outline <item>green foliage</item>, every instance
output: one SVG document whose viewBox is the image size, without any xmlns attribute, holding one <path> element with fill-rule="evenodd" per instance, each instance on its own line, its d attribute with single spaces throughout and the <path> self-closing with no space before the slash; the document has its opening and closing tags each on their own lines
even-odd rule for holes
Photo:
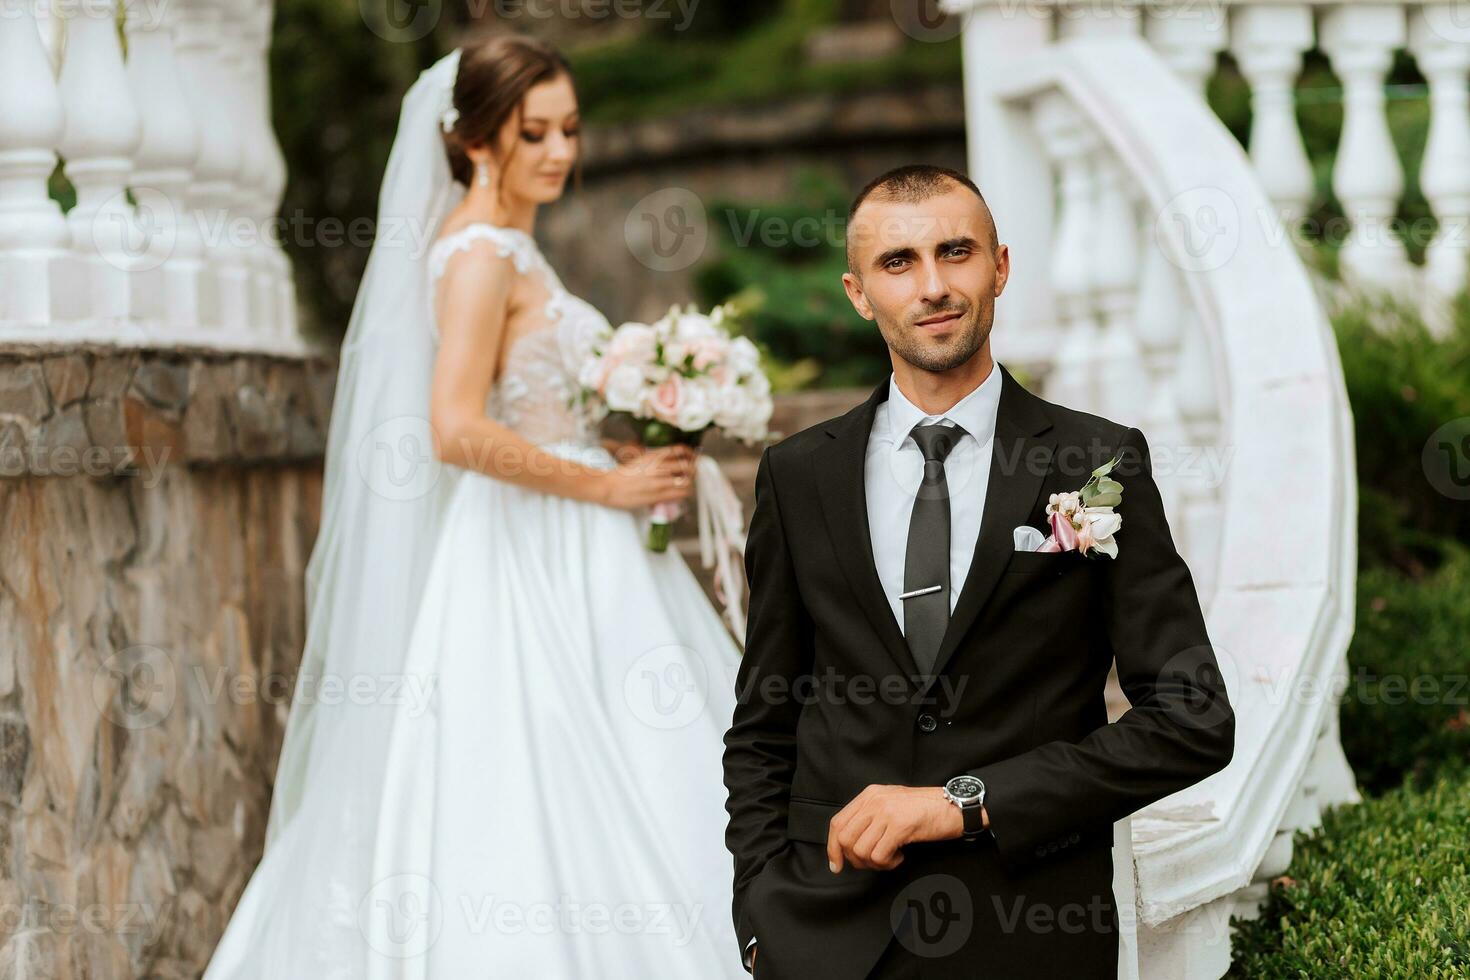
<svg viewBox="0 0 1470 980">
<path fill-rule="evenodd" d="M 1466 655 L 1465 638 L 1470 635 L 1470 549 L 1454 547 L 1441 569 L 1419 580 L 1387 568 L 1370 568 L 1360 572 L 1355 634 L 1348 653 L 1349 683 L 1340 709 L 1341 742 L 1362 789 L 1376 794 L 1397 785 L 1405 775 L 1422 780 L 1443 766 L 1470 764 L 1470 659 Z"/>
<path fill-rule="evenodd" d="M 288 164 L 289 179 L 282 208 L 286 221 L 283 241 L 293 265 L 298 293 L 312 333 L 336 337 L 345 330 L 372 239 L 379 189 L 394 136 L 403 94 L 421 72 L 450 47 L 433 34 L 416 43 L 391 43 L 366 28 L 356 3 L 322 2 L 284 4 L 278 11 L 270 56 L 274 124 Z"/>
<path fill-rule="evenodd" d="M 1333 319 L 1347 391 L 1354 415 L 1359 486 L 1359 551 L 1361 568 L 1385 563 L 1417 575 L 1438 564 L 1449 541 L 1470 546 L 1470 505 L 1446 497 L 1427 479 L 1421 456 L 1427 440 L 1445 423 L 1470 415 L 1470 301 L 1463 293 L 1457 303 L 1454 327 L 1443 340 L 1432 337 L 1417 314 L 1405 304 L 1387 300 L 1361 302 L 1336 314 Z"/>
<path fill-rule="evenodd" d="M 1314 178 L 1314 193 L 1305 218 L 1305 234 L 1322 252 L 1314 260 L 1324 273 L 1337 279 L 1336 254 L 1350 225 L 1330 183 L 1343 127 L 1343 86 L 1322 51 L 1314 49 L 1304 54 L 1303 67 L 1295 83 L 1296 118 Z M 1425 248 L 1438 226 L 1418 185 L 1419 169 L 1428 134 L 1429 108 L 1424 78 L 1407 52 L 1399 51 L 1388 75 L 1386 115 L 1392 140 L 1405 173 L 1405 189 L 1396 216 L 1404 231 L 1407 251 L 1413 262 L 1422 262 Z M 1232 55 L 1222 54 L 1218 70 L 1209 80 L 1206 92 L 1212 109 L 1242 145 L 1248 145 L 1252 118 L 1249 86 Z"/>
<path fill-rule="evenodd" d="M 1239 929 L 1233 939 L 1234 964 L 1228 976 L 1248 978 L 1355 978 L 1359 980 L 1382 980 L 1470 978 L 1470 852 L 1465 845 L 1470 820 L 1470 773 L 1459 769 L 1443 772 L 1422 790 L 1408 782 L 1379 798 L 1329 812 L 1317 834 L 1297 836 L 1290 872 L 1275 882 L 1260 919 L 1235 922 Z"/>
<path fill-rule="evenodd" d="M 712 14 L 702 6 L 685 31 L 669 21 L 657 21 L 658 30 L 570 53 L 585 118 L 601 123 L 649 118 L 694 107 L 758 103 L 810 92 L 834 92 L 881 88 L 939 79 L 958 81 L 963 71 L 959 38 L 937 43 L 911 41 L 891 56 L 857 65 L 811 65 L 804 55 L 805 44 L 814 31 L 837 19 L 838 0 L 763 0 L 759 3 L 731 4 Z M 733 17 L 727 29 L 718 25 Z"/>
<path fill-rule="evenodd" d="M 772 389 L 814 384 L 829 388 L 873 383 L 891 367 L 886 347 L 876 325 L 856 315 L 840 282 L 846 267 L 843 233 L 848 202 L 846 190 L 837 180 L 812 170 L 799 176 L 797 193 L 787 202 L 754 205 L 723 201 L 712 202 L 710 212 L 721 255 L 696 273 L 695 286 L 700 306 L 710 306 L 740 295 L 749 334 L 778 367 Z"/>
</svg>

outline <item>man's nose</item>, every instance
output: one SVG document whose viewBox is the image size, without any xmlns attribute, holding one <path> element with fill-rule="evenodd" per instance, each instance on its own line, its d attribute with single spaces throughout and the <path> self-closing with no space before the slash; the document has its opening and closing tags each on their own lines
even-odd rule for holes
<svg viewBox="0 0 1470 980">
<path fill-rule="evenodd" d="M 933 261 L 929 261 L 923 264 L 921 275 L 921 299 L 931 305 L 938 305 L 947 300 L 949 289 L 938 263 Z"/>
</svg>

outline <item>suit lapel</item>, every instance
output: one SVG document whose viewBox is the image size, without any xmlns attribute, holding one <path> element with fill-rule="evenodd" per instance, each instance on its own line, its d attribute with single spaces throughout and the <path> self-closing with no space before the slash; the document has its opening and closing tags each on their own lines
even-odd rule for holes
<svg viewBox="0 0 1470 980">
<path fill-rule="evenodd" d="M 984 511 L 972 561 L 938 652 L 932 677 L 938 677 L 995 589 L 1014 551 L 1013 528 L 1027 522 L 1047 474 L 1056 443 L 1055 437 L 1042 435 L 1052 426 L 1037 397 L 1023 388 L 1006 369 L 997 364 L 1003 375 Z"/>
<path fill-rule="evenodd" d="M 893 613 L 876 570 L 867 511 L 865 469 L 867 443 L 878 405 L 887 398 L 889 381 L 885 378 L 864 403 L 829 423 L 826 431 L 832 438 L 815 453 L 817 479 L 827 531 L 843 573 L 876 634 L 907 678 L 918 675 L 917 665 Z"/>
</svg>

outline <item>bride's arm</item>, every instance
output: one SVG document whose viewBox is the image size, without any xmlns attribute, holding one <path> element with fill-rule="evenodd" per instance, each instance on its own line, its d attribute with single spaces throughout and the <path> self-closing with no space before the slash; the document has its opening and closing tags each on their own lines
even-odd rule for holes
<svg viewBox="0 0 1470 980">
<path fill-rule="evenodd" d="M 495 373 L 507 322 L 515 270 L 510 260 L 497 254 L 493 243 L 480 241 L 452 257 L 441 281 L 440 344 L 435 363 L 431 397 L 431 425 L 436 438 L 436 454 L 441 461 L 541 492 L 614 506 L 630 507 L 686 497 L 692 482 L 692 454 L 684 452 L 661 454 L 608 471 L 549 453 L 485 414 L 485 406 Z"/>
</svg>

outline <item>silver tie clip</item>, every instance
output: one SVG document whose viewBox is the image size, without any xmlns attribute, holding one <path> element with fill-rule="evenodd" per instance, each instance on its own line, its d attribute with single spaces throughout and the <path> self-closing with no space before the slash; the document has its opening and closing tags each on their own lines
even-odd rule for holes
<svg viewBox="0 0 1470 980">
<path fill-rule="evenodd" d="M 936 585 L 903 593 L 899 597 L 901 600 L 927 594 L 941 590 L 944 586 Z"/>
</svg>

